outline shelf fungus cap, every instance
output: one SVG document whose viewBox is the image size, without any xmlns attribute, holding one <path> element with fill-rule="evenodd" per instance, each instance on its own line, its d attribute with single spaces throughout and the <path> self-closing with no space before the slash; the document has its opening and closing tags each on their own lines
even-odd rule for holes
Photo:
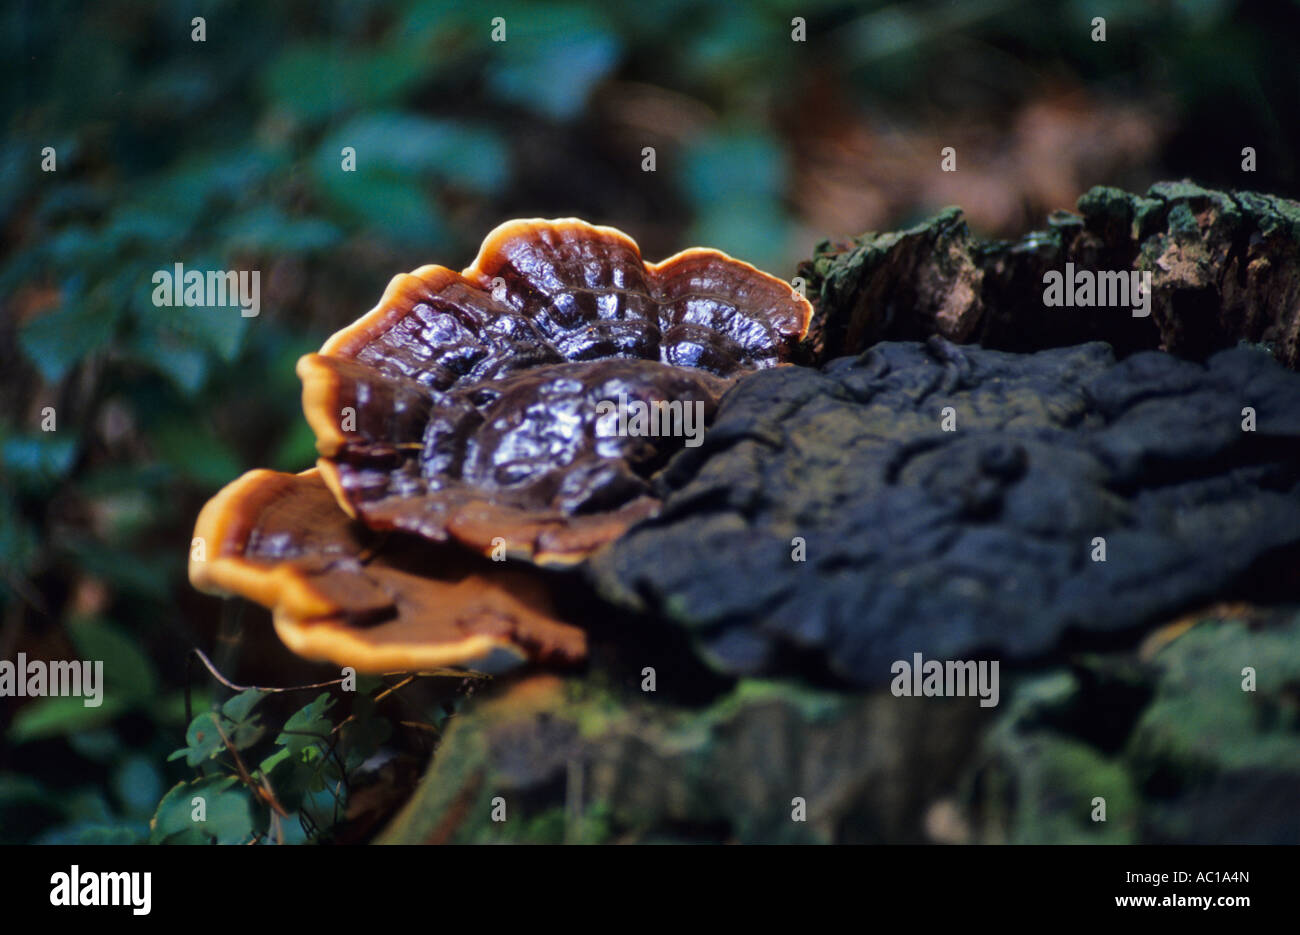
<svg viewBox="0 0 1300 935">
<path fill-rule="evenodd" d="M 457 540 L 485 554 L 527 558 L 542 564 L 572 564 L 659 509 L 649 479 L 678 448 L 695 444 L 733 378 L 785 362 L 807 331 L 812 306 L 790 285 L 716 250 L 692 248 L 659 263 L 646 263 L 633 239 L 615 229 L 564 219 L 510 221 L 489 234 L 473 264 L 460 273 L 433 265 L 394 278 L 377 307 L 298 362 L 305 414 L 316 436 L 322 476 L 344 509 L 374 529 L 402 530 L 436 541 Z"/>
<path fill-rule="evenodd" d="M 411 536 L 377 534 L 352 520 L 341 509 L 315 469 L 296 475 L 264 470 L 252 470 L 223 488 L 201 511 L 194 534 L 204 547 L 191 553 L 189 576 L 194 586 L 203 592 L 244 597 L 270 608 L 278 636 L 297 655 L 373 673 L 457 666 L 495 673 L 529 660 L 563 665 L 581 660 L 586 652 L 585 632 L 555 618 L 544 585 L 525 569 L 504 567 L 455 548 L 440 547 Z"/>
</svg>

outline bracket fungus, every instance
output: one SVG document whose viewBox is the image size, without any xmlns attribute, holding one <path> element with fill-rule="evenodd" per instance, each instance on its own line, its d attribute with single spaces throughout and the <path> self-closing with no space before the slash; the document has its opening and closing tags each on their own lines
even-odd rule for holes
<svg viewBox="0 0 1300 935">
<path fill-rule="evenodd" d="M 736 376 L 785 362 L 806 334 L 812 307 L 791 285 L 712 249 L 690 249 L 657 264 L 644 262 L 635 241 L 615 229 L 567 219 L 510 221 L 489 234 L 473 264 L 460 273 L 433 265 L 393 279 L 378 306 L 299 361 L 304 411 L 321 456 L 315 469 L 296 475 L 254 470 L 230 484 L 205 506 L 195 528 L 211 556 L 190 559 L 190 579 L 201 591 L 244 596 L 271 609 L 277 634 L 297 654 L 373 672 L 461 665 L 490 671 L 520 660 L 564 664 L 585 657 L 585 632 L 554 618 L 540 571 L 489 561 L 480 555 L 526 557 L 539 564 L 573 564 L 659 509 L 649 479 L 684 442 L 680 432 L 634 432 L 608 419 L 609 405 L 661 407 L 684 421 L 688 410 L 701 429 Z"/>
<path fill-rule="evenodd" d="M 297 475 L 254 469 L 228 485 L 202 509 L 195 530 L 212 552 L 202 560 L 190 559 L 191 583 L 204 592 L 245 597 L 271 609 L 276 632 L 289 648 L 305 658 L 352 666 L 362 672 L 405 671 L 463 664 L 490 673 L 529 659 L 562 664 L 582 659 L 587 648 L 584 631 L 554 619 L 545 586 L 533 576 L 447 546 L 440 547 L 407 535 L 375 533 L 349 518 L 336 503 L 315 469 Z"/>
<path fill-rule="evenodd" d="M 374 528 L 408 531 L 436 541 L 454 539 L 488 555 L 498 549 L 545 565 L 573 564 L 655 511 L 648 478 L 682 443 L 681 432 L 645 434 L 618 432 L 600 416 L 602 403 L 674 406 L 708 418 L 734 376 L 784 363 L 807 331 L 812 306 L 790 285 L 716 250 L 693 248 L 656 264 L 644 262 L 635 241 L 615 229 L 564 219 L 508 221 L 489 234 L 473 264 L 460 273 L 433 265 L 393 279 L 377 307 L 299 362 L 305 414 L 316 435 L 321 473 L 346 511 Z"/>
</svg>

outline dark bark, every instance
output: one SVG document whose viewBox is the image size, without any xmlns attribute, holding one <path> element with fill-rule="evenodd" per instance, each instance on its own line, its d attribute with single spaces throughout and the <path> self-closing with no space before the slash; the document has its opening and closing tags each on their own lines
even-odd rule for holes
<svg viewBox="0 0 1300 935">
<path fill-rule="evenodd" d="M 1150 350 L 1117 362 L 1102 342 L 1022 354 L 959 346 L 934 337 L 925 344 L 885 341 L 856 359 L 840 358 L 819 371 L 795 366 L 750 375 L 727 394 L 700 447 L 680 453 L 658 478 L 664 508 L 592 558 L 587 572 L 608 599 L 687 629 L 711 664 L 735 676 L 818 670 L 865 687 L 889 683 L 893 661 L 913 658 L 1029 660 L 1071 644 L 1101 647 L 1144 625 L 1157 624 L 1199 602 L 1256 595 L 1260 585 L 1277 581 L 1291 599 L 1300 598 L 1293 576 L 1262 572 L 1261 561 L 1283 570 L 1300 549 L 1300 378 L 1254 348 L 1232 348 L 1201 364 Z"/>
<path fill-rule="evenodd" d="M 1198 359 L 1242 341 L 1264 344 L 1288 368 L 1300 365 L 1300 203 L 1253 192 L 1228 193 L 1204 189 L 1185 181 L 1154 185 L 1144 196 L 1098 186 L 1079 198 L 1077 215 L 1061 212 L 1050 217 L 1047 228 L 1012 242 L 982 242 L 971 234 L 959 209 L 949 209 L 921 225 L 900 232 L 864 234 L 845 244 L 822 243 L 800 271 L 817 309 L 804 357 L 818 362 L 859 351 L 880 340 L 918 340 L 937 333 L 953 341 L 1021 352 L 1104 339 L 1121 355 L 1154 348 Z M 1135 317 L 1125 308 L 1047 307 L 1043 301 L 1045 272 L 1066 270 L 1066 263 L 1087 271 L 1149 270 L 1153 292 L 1150 317 Z"/>
</svg>

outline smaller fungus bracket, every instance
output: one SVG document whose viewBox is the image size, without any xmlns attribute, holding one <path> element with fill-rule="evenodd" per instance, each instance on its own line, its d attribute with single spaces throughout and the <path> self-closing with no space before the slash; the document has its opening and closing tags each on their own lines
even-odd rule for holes
<svg viewBox="0 0 1300 935">
<path fill-rule="evenodd" d="M 242 596 L 271 609 L 276 632 L 291 650 L 306 658 L 351 666 L 360 672 L 406 671 L 454 666 L 494 672 L 530 660 L 562 664 L 580 661 L 586 652 L 585 633 L 555 618 L 544 582 L 524 569 L 506 566 L 408 536 L 376 533 L 349 518 L 338 506 L 318 470 L 295 475 L 255 469 L 227 485 L 202 509 L 193 535 L 204 543 L 203 553 L 192 554 L 188 572 L 193 586 L 207 593 Z"/>
</svg>

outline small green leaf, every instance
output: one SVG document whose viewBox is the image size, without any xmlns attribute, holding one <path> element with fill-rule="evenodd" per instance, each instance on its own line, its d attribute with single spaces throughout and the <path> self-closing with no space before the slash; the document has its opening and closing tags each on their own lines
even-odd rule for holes
<svg viewBox="0 0 1300 935">
<path fill-rule="evenodd" d="M 304 759 L 304 751 L 315 750 L 318 745 L 328 744 L 333 726 L 332 722 L 323 716 L 334 702 L 327 693 L 323 693 L 312 702 L 292 715 L 284 726 L 284 730 L 277 739 L 276 743 L 287 747 L 294 759 Z"/>
<path fill-rule="evenodd" d="M 250 688 L 227 700 L 222 706 L 222 713 L 231 721 L 237 724 L 245 720 L 259 702 L 265 697 L 264 693 L 255 688 Z"/>
<path fill-rule="evenodd" d="M 173 753 L 169 759 L 184 755 L 189 766 L 196 767 L 206 760 L 213 758 L 226 748 L 218 727 L 218 712 L 206 711 L 195 716 L 187 729 L 186 738 L 187 747 Z"/>
<path fill-rule="evenodd" d="M 167 792 L 150 823 L 152 843 L 203 844 L 213 841 L 224 844 L 238 844 L 249 839 L 255 829 L 251 799 L 246 790 L 238 786 L 236 777 L 209 777 L 192 782 L 181 782 Z"/>
</svg>

